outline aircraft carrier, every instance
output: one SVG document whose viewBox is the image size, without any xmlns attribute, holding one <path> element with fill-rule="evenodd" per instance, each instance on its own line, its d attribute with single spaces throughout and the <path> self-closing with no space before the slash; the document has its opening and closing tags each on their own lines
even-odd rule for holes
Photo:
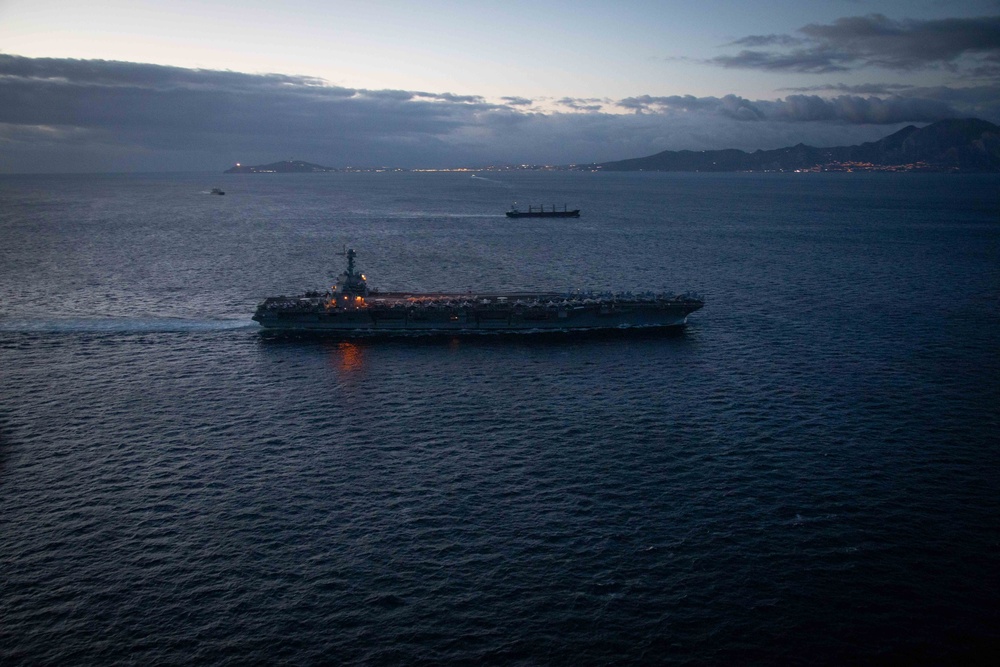
<svg viewBox="0 0 1000 667">
<path fill-rule="evenodd" d="M 375 334 L 436 333 L 468 334 L 513 332 L 526 333 L 561 331 L 587 331 L 649 327 L 677 327 L 686 324 L 687 316 L 705 305 L 700 298 L 690 295 L 612 293 L 504 292 L 428 293 L 382 292 L 368 287 L 366 277 L 355 269 L 356 252 L 352 249 L 346 251 L 347 267 L 329 292 L 306 292 L 302 295 L 268 297 L 260 304 L 252 318 L 268 330 L 336 333 L 361 336 Z"/>
</svg>

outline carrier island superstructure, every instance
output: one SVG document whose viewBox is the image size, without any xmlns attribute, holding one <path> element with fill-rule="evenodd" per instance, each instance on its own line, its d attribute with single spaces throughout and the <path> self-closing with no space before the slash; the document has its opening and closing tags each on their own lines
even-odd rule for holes
<svg viewBox="0 0 1000 667">
<path fill-rule="evenodd" d="M 347 267 L 329 292 L 306 292 L 302 295 L 269 297 L 260 304 L 252 318 L 267 329 L 280 331 L 333 332 L 352 335 L 399 334 L 411 332 L 467 334 L 501 332 L 590 331 L 594 330 L 684 326 L 689 314 L 703 307 L 702 299 L 689 295 L 612 293 L 506 292 L 427 293 L 383 292 L 369 288 L 366 277 L 355 268 L 356 252 L 346 249 Z"/>
</svg>

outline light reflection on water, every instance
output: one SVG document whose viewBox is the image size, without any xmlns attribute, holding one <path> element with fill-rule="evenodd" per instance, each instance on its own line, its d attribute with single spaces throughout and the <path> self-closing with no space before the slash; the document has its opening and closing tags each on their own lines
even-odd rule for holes
<svg viewBox="0 0 1000 667">
<path fill-rule="evenodd" d="M 349 375 L 358 373 L 363 369 L 364 363 L 364 348 L 357 344 L 349 342 L 342 342 L 337 344 L 333 352 L 336 368 L 343 374 Z"/>
</svg>

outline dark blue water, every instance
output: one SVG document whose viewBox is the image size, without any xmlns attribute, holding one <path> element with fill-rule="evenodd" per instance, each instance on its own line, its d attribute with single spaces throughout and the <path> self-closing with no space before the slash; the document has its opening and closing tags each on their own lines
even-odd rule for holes
<svg viewBox="0 0 1000 667">
<path fill-rule="evenodd" d="M 540 664 L 963 664 L 1000 650 L 1000 182 L 996 176 L 839 174 L 396 174 L 233 176 L 220 175 L 0 177 L 0 664 Z M 326 287 L 343 266 L 342 245 L 354 246 L 370 283 L 388 289 L 561 289 L 697 291 L 708 303 L 680 334 L 406 339 L 356 342 L 262 337 L 248 317 L 263 296 Z M 502 213 L 513 202 L 580 206 L 580 220 L 507 220 Z"/>
</svg>

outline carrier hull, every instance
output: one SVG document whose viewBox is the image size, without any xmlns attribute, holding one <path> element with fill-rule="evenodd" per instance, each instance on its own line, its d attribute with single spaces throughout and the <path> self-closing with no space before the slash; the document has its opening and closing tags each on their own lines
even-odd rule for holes
<svg viewBox="0 0 1000 667">
<path fill-rule="evenodd" d="M 689 314 L 704 306 L 698 297 L 647 293 L 636 295 L 631 293 L 613 294 L 533 292 L 485 293 L 434 293 L 380 292 L 368 289 L 366 277 L 354 269 L 355 251 L 344 249 L 349 265 L 330 292 L 312 292 L 292 297 L 270 297 L 258 306 L 252 319 L 268 330 L 300 332 L 330 332 L 345 335 L 425 333 L 471 334 L 505 332 L 562 332 L 684 326 Z"/>
<path fill-rule="evenodd" d="M 549 295 L 512 295 L 506 296 L 409 294 L 370 298 L 360 307 L 330 307 L 323 297 L 272 298 L 262 303 L 252 318 L 268 330 L 385 334 L 415 332 L 466 334 L 500 332 L 587 331 L 636 328 L 684 326 L 689 314 L 702 307 L 701 300 L 690 297 L 636 299 L 553 297 Z"/>
</svg>

